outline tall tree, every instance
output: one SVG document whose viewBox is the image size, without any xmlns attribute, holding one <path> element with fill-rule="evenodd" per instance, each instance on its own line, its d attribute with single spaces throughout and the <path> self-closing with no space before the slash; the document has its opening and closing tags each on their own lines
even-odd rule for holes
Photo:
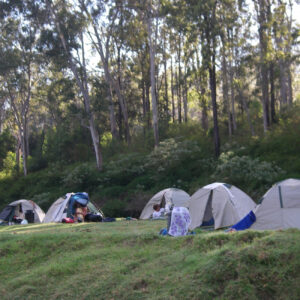
<svg viewBox="0 0 300 300">
<path fill-rule="evenodd" d="M 28 140 L 29 136 L 28 127 L 28 118 L 34 85 L 37 80 L 37 76 L 40 64 L 39 57 L 36 46 L 38 31 L 28 20 L 27 15 L 21 12 L 26 11 L 26 6 L 20 3 L 20 6 L 12 4 L 6 12 L 8 14 L 2 14 L 1 26 L 2 26 L 2 51 L 0 60 L 1 68 L 1 73 L 3 80 L 3 87 L 13 113 L 18 130 L 18 135 L 22 152 L 23 164 L 23 172 L 26 177 L 28 170 L 27 161 L 29 153 L 29 145 Z"/>
<path fill-rule="evenodd" d="M 146 22 L 147 26 L 148 38 L 150 57 L 150 68 L 151 88 L 152 110 L 153 123 L 154 139 L 155 147 L 157 147 L 159 143 L 158 120 L 158 115 L 157 102 L 156 93 L 155 86 L 156 88 L 155 71 L 155 44 L 153 41 L 153 19 L 157 18 L 158 17 L 158 13 L 157 8 L 153 6 L 152 0 L 148 0 L 147 7 Z"/>
<path fill-rule="evenodd" d="M 262 92 L 263 117 L 263 124 L 265 134 L 268 130 L 270 125 L 269 112 L 269 89 L 268 85 L 269 81 L 268 64 L 268 45 L 270 38 L 268 30 L 268 4 L 267 0 L 254 0 L 255 7 L 257 14 L 257 18 L 259 26 L 258 32 L 259 32 L 260 61 L 260 80 Z"/>
<path fill-rule="evenodd" d="M 47 0 L 47 8 L 49 15 L 49 25 L 54 25 L 54 30 L 57 32 L 63 48 L 64 53 L 68 60 L 69 66 L 75 78 L 77 84 L 83 96 L 85 112 L 87 116 L 88 126 L 91 136 L 96 158 L 96 164 L 98 169 L 101 170 L 103 162 L 102 159 L 102 155 L 100 147 L 100 138 L 96 127 L 93 113 L 91 109 L 91 101 L 89 91 L 88 80 L 87 75 L 85 54 L 85 50 L 83 46 L 83 40 L 81 23 L 76 25 L 79 26 L 79 34 L 75 32 L 75 35 L 71 38 L 76 39 L 76 34 L 81 43 L 81 57 L 75 58 L 72 51 L 72 45 L 68 39 L 74 32 L 66 31 L 65 25 L 71 25 L 61 20 L 61 18 L 67 19 L 69 17 L 69 22 L 75 22 L 75 15 L 72 15 L 70 11 L 66 11 L 66 9 L 71 7 L 64 1 L 59 2 L 54 6 L 50 0 Z"/>
</svg>

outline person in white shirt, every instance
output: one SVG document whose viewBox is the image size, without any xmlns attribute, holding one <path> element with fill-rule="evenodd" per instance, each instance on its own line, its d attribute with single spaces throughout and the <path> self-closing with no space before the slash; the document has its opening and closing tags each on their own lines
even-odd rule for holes
<svg viewBox="0 0 300 300">
<path fill-rule="evenodd" d="M 155 204 L 154 206 L 153 204 L 153 209 L 154 211 L 152 215 L 153 220 L 154 219 L 158 219 L 162 217 L 163 217 L 165 209 L 160 207 L 160 205 L 159 204 Z"/>
</svg>

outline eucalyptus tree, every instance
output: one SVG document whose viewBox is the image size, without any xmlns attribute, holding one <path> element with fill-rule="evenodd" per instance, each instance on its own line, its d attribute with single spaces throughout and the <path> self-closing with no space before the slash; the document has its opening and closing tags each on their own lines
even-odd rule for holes
<svg viewBox="0 0 300 300">
<path fill-rule="evenodd" d="M 299 35 L 293 27 L 293 1 L 287 1 L 279 0 L 274 2 L 274 8 L 272 12 L 272 25 L 274 40 L 275 55 L 278 62 L 279 70 L 280 101 L 280 107 L 281 109 L 286 106 L 291 106 L 293 101 L 292 77 L 291 72 L 291 66 L 294 59 L 292 52 L 292 47 L 295 40 Z M 287 9 L 290 8 L 290 11 Z"/>
<path fill-rule="evenodd" d="M 110 98 L 110 112 L 111 124 L 115 124 L 113 108 L 112 91 L 116 93 L 123 117 L 127 142 L 130 143 L 131 139 L 128 117 L 128 112 L 127 105 L 122 92 L 120 78 L 114 78 L 111 68 L 111 49 L 112 45 L 111 39 L 116 20 L 119 16 L 120 11 L 118 8 L 118 3 L 109 2 L 109 6 L 105 6 L 104 1 L 78 0 L 82 11 L 85 17 L 88 21 L 91 27 L 88 31 L 89 36 L 96 50 L 100 57 L 103 66 L 105 78 L 109 89 L 108 94 Z M 115 128 L 111 130 L 115 132 Z"/>
<path fill-rule="evenodd" d="M 155 147 L 157 147 L 159 143 L 158 119 L 158 115 L 156 91 L 155 89 L 156 85 L 155 74 L 155 60 L 156 44 L 153 40 L 153 19 L 158 18 L 158 8 L 156 4 L 151 0 L 146 0 L 146 6 L 145 21 L 147 25 L 148 40 L 150 59 L 150 70 L 151 90 L 152 112 L 153 123 L 154 139 Z"/>
<path fill-rule="evenodd" d="M 86 21 L 84 17 L 81 13 L 80 8 L 65 0 L 57 1 L 45 0 L 44 15 L 43 25 L 45 25 L 43 35 L 51 38 L 53 43 L 50 47 L 57 47 L 61 53 L 57 53 L 61 60 L 65 60 L 64 66 L 69 67 L 74 77 L 83 98 L 83 101 L 86 117 L 88 124 L 87 126 L 90 132 L 96 159 L 97 169 L 102 170 L 102 155 L 100 147 L 100 139 L 91 105 L 90 88 L 89 88 L 87 68 L 86 57 L 86 52 L 83 34 L 86 25 Z M 45 48 L 49 47 L 49 40 L 44 45 Z M 58 47 L 57 42 L 61 42 Z"/>
<path fill-rule="evenodd" d="M 186 12 L 186 6 L 185 1 L 179 0 L 181 1 L 164 1 L 163 6 L 163 10 L 166 17 L 166 23 L 172 28 L 171 35 L 172 40 L 170 44 L 173 53 L 175 54 L 174 57 L 177 67 L 175 67 L 176 88 L 177 102 L 177 108 L 178 122 L 181 123 L 182 121 L 182 106 L 184 113 L 184 120 L 187 121 L 187 99 L 184 95 L 185 89 L 184 84 L 185 76 L 182 65 L 184 62 L 184 46 L 186 41 L 187 31 L 187 23 L 185 18 Z"/>
<path fill-rule="evenodd" d="M 220 12 L 219 8 L 219 4 L 217 0 L 201 1 L 192 0 L 188 2 L 187 15 L 189 21 L 196 25 L 197 31 L 203 46 L 201 50 L 202 52 L 202 61 L 204 68 L 208 71 L 209 77 L 210 93 L 213 112 L 214 136 L 215 155 L 217 158 L 220 154 L 220 140 L 218 119 L 217 98 L 217 89 L 216 66 L 216 61 L 218 41 L 220 33 L 220 24 L 218 19 L 219 17 L 218 13 Z"/>
<path fill-rule="evenodd" d="M 249 43 L 252 39 L 250 25 L 251 26 L 249 8 L 245 1 L 229 0 L 231 1 L 220 1 L 219 22 L 223 23 L 220 29 L 220 37 L 221 43 L 220 48 L 222 71 L 222 86 L 224 103 L 228 118 L 228 132 L 230 137 L 237 129 L 237 104 L 241 106 L 242 113 L 244 109 L 248 112 L 248 107 L 246 104 L 243 93 L 243 84 L 246 80 L 246 78 L 240 78 L 245 74 L 239 70 L 243 69 L 244 57 L 249 55 Z"/>
<path fill-rule="evenodd" d="M 160 1 L 154 0 L 145 0 L 141 1 L 133 0 L 127 0 L 127 7 L 131 9 L 137 16 L 138 19 L 141 20 L 146 29 L 147 35 L 147 48 L 149 51 L 150 75 L 151 91 L 152 117 L 152 124 L 154 135 L 154 142 L 156 148 L 159 143 L 159 118 L 158 114 L 157 81 L 156 60 L 155 62 L 157 47 L 158 25 L 158 21 L 160 17 Z"/>
<path fill-rule="evenodd" d="M 29 135 L 28 128 L 28 118 L 30 110 L 30 105 L 40 69 L 42 64 L 37 49 L 37 41 L 39 34 L 39 29 L 30 22 L 28 14 L 28 8 L 25 3 L 16 1 L 12 3 L 7 3 L 8 5 L 3 8 L 1 18 L 1 52 L 0 63 L 1 67 L 0 74 L 2 78 L 2 88 L 9 106 L 13 113 L 18 130 L 18 138 L 20 142 L 20 146 L 22 151 L 23 165 L 23 170 L 25 177 L 28 173 L 27 164 L 27 160 L 29 153 L 29 148 L 28 139 Z"/>
<path fill-rule="evenodd" d="M 264 132 L 266 133 L 268 130 L 270 125 L 269 110 L 269 90 L 268 85 L 269 81 L 268 64 L 268 49 L 270 41 L 270 35 L 268 30 L 269 22 L 268 24 L 269 15 L 268 17 L 269 11 L 269 5 L 268 0 L 253 0 L 255 8 L 257 15 L 257 19 L 259 27 L 258 29 L 259 35 L 260 60 L 260 80 L 262 92 L 263 119 Z"/>
</svg>

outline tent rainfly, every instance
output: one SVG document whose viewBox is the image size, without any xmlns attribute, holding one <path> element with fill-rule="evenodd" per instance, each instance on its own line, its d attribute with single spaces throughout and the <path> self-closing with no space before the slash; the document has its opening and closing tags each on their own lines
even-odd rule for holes
<svg viewBox="0 0 300 300">
<path fill-rule="evenodd" d="M 189 205 L 190 196 L 184 191 L 180 189 L 174 188 L 168 188 L 159 192 L 152 197 L 146 205 L 143 210 L 140 216 L 140 219 L 149 219 L 152 215 L 154 211 L 153 209 L 153 205 L 158 204 L 162 206 L 169 205 L 173 205 L 176 207 L 188 207 Z"/>
<path fill-rule="evenodd" d="M 71 206 L 76 202 L 70 201 L 72 196 L 76 195 L 78 194 L 71 193 L 67 193 L 65 196 L 61 197 L 54 202 L 48 210 L 45 216 L 43 223 L 60 222 L 61 222 L 63 218 L 69 217 L 68 214 L 72 211 L 72 207 Z M 100 214 L 103 219 L 104 216 L 101 210 L 96 207 L 91 201 L 85 199 L 81 199 L 80 197 L 75 201 L 81 204 L 86 205 L 88 208 L 89 212 L 96 214 Z M 80 194 L 82 193 L 77 193 Z"/>
<path fill-rule="evenodd" d="M 256 220 L 251 227 L 251 229 L 257 229 L 262 230 L 275 229 L 300 228 L 300 180 L 296 179 L 287 179 L 277 183 L 270 188 L 265 194 L 261 200 L 260 203 L 253 211 L 256 217 Z"/>
<path fill-rule="evenodd" d="M 26 221 L 30 222 L 37 223 L 42 223 L 43 219 L 44 219 L 45 215 L 44 211 L 34 202 L 30 200 L 29 200 L 21 199 L 23 200 L 18 200 L 11 203 L 6 206 L 0 214 L 0 221 L 5 222 L 12 222 L 14 216 L 20 219 L 29 219 Z"/>
<path fill-rule="evenodd" d="M 255 207 L 254 201 L 245 193 L 236 187 L 225 183 L 220 183 L 216 182 L 205 186 L 196 191 L 191 197 L 189 208 L 191 217 L 191 222 L 190 229 L 193 229 L 206 223 L 210 224 L 214 224 L 214 228 L 216 229 L 233 225 L 240 220 Z"/>
</svg>

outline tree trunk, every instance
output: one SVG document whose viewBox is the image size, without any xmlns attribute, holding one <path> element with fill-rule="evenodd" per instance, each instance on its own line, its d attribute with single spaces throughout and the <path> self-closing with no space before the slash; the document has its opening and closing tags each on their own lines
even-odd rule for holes
<svg viewBox="0 0 300 300">
<path fill-rule="evenodd" d="M 15 166 L 17 174 L 19 174 L 20 170 L 20 142 L 19 137 L 17 140 L 15 154 L 16 152 L 16 168 Z"/>
<path fill-rule="evenodd" d="M 287 99 L 287 93 L 286 76 L 285 64 L 283 60 L 284 59 L 279 59 L 279 73 L 280 91 L 280 99 L 281 97 L 280 106 L 281 110 L 286 106 L 288 102 Z"/>
<path fill-rule="evenodd" d="M 174 90 L 174 83 L 173 66 L 173 60 L 171 56 L 171 89 L 172 105 L 172 120 L 174 124 L 175 120 L 175 107 Z"/>
<path fill-rule="evenodd" d="M 183 102 L 184 106 L 183 104 L 184 112 L 184 122 L 187 123 L 188 119 L 187 113 L 188 111 L 187 98 L 188 90 L 186 74 L 186 64 L 185 66 L 184 79 L 183 96 Z"/>
<path fill-rule="evenodd" d="M 145 85 L 144 74 L 142 70 L 142 78 L 141 82 L 142 88 L 142 108 L 143 124 L 143 133 L 145 139 L 146 133 L 146 90 Z"/>
<path fill-rule="evenodd" d="M 156 88 L 155 75 L 155 50 L 153 46 L 152 35 L 152 23 L 151 16 L 147 17 L 147 23 L 148 39 L 150 55 L 150 68 L 151 88 L 152 107 L 153 125 L 154 135 L 154 139 L 155 146 L 156 148 L 159 144 L 159 140 L 158 123 L 158 115 L 157 106 L 156 93 L 155 86 Z M 152 12 L 152 7 L 150 6 L 149 12 L 153 13 Z"/>
<path fill-rule="evenodd" d="M 168 92 L 168 88 L 167 71 L 167 66 L 166 49 L 166 38 L 164 35 L 164 44 L 163 55 L 164 73 L 164 80 L 165 100 L 165 109 L 164 109 L 167 121 L 169 121 L 169 105 Z"/>
<path fill-rule="evenodd" d="M 116 120 L 115 116 L 114 105 L 113 101 L 112 92 L 110 85 L 107 85 L 107 90 L 109 102 L 110 121 L 110 126 L 112 137 L 115 140 L 119 140 L 119 136 L 117 128 Z"/>
<path fill-rule="evenodd" d="M 219 158 L 220 152 L 220 140 L 218 122 L 217 102 L 216 101 L 216 80 L 215 61 L 215 55 L 213 52 L 212 59 L 212 64 L 210 68 L 209 66 L 210 87 L 211 91 L 211 98 L 213 110 L 214 131 L 214 138 L 215 152 L 215 156 Z"/>
<path fill-rule="evenodd" d="M 196 88 L 199 95 L 200 100 L 201 114 L 201 124 L 204 131 L 208 131 L 208 117 L 206 99 L 205 100 L 207 82 L 207 78 L 205 74 L 200 65 L 200 61 L 199 56 L 197 49 L 195 49 L 196 57 L 197 68 L 196 77 L 197 81 Z"/>
<path fill-rule="evenodd" d="M 263 115 L 263 119 L 264 133 L 268 132 L 269 124 L 269 100 L 268 77 L 268 68 L 266 58 L 267 60 L 267 53 L 268 49 L 267 44 L 268 39 L 267 22 L 267 5 L 265 0 L 259 0 L 259 8 L 257 9 L 259 24 L 259 32 L 260 54 L 260 60 L 261 76 L 260 80 L 262 89 L 262 95 Z"/>
<path fill-rule="evenodd" d="M 21 143 L 21 147 L 23 162 L 23 170 L 24 176 L 27 176 L 28 172 L 27 167 L 27 163 L 26 146 L 26 142 L 24 129 L 21 129 L 20 131 Z"/>
<path fill-rule="evenodd" d="M 247 119 L 251 133 L 251 136 L 254 136 L 255 134 L 254 128 L 252 123 L 251 121 L 249 109 L 244 96 L 243 93 L 242 89 L 239 89 L 239 96 L 241 100 L 243 107 L 244 111 L 245 110 L 247 117 Z"/>
<path fill-rule="evenodd" d="M 291 107 L 293 103 L 293 95 L 292 80 L 291 67 L 289 62 L 287 62 L 288 66 L 287 64 L 287 74 L 288 90 L 288 105 Z"/>
<path fill-rule="evenodd" d="M 270 62 L 269 72 L 270 78 L 270 96 L 271 104 L 270 102 L 271 119 L 271 123 L 276 123 L 276 119 L 275 102 L 275 96 L 274 79 L 274 66 L 273 62 Z"/>
<path fill-rule="evenodd" d="M 3 127 L 4 110 L 4 101 L 3 101 L 1 102 L 0 103 L 0 134 L 2 133 Z"/>
<path fill-rule="evenodd" d="M 230 70 L 230 86 L 231 104 L 231 109 L 232 123 L 233 131 L 236 131 L 237 129 L 236 121 L 235 110 L 235 92 L 233 80 L 234 74 L 232 63 L 231 59 L 229 64 Z"/>
<path fill-rule="evenodd" d="M 177 94 L 178 98 L 177 97 L 178 103 L 177 102 L 178 113 L 178 122 L 181 123 L 182 121 L 182 105 L 181 107 L 182 99 L 181 81 L 182 80 L 181 67 L 181 37 L 179 34 L 179 40 L 178 57 L 178 69 L 177 92 L 178 90 Z"/>
<path fill-rule="evenodd" d="M 147 79 L 146 84 L 146 113 L 147 127 L 150 131 L 151 125 L 150 108 L 150 91 L 151 85 L 149 81 Z M 150 74 L 150 69 L 149 72 Z"/>
<path fill-rule="evenodd" d="M 214 140 L 215 156 L 218 157 L 220 156 L 220 139 L 218 123 L 217 101 L 216 80 L 216 64 L 215 60 L 216 52 L 216 37 L 214 34 L 214 28 L 216 20 L 216 3 L 215 1 L 212 13 L 212 17 L 211 22 L 207 23 L 205 33 L 209 56 L 209 60 L 205 63 L 208 63 L 209 78 L 211 94 L 211 98 L 213 111 L 214 133 Z M 207 16 L 205 16 L 206 22 L 207 20 Z"/>
<path fill-rule="evenodd" d="M 226 108 L 228 121 L 228 132 L 230 138 L 232 135 L 231 116 L 229 101 L 228 83 L 227 68 L 227 63 L 225 55 L 225 46 L 223 41 L 222 60 L 222 83 L 223 95 L 224 103 Z"/>
</svg>

